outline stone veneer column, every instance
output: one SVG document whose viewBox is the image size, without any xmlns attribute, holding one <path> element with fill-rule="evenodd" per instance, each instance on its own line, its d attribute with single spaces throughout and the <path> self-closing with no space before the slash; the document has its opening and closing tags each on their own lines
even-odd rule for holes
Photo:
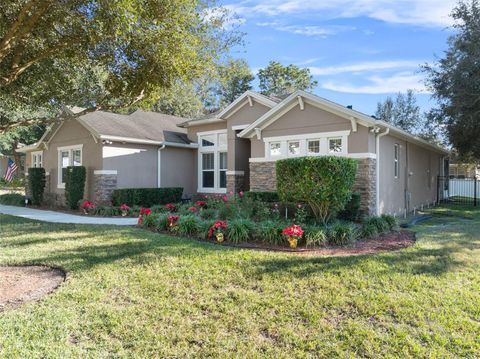
<svg viewBox="0 0 480 359">
<path fill-rule="evenodd" d="M 227 192 L 232 192 L 237 193 L 241 191 L 245 191 L 245 175 L 243 171 L 227 171 Z"/>
<path fill-rule="evenodd" d="M 276 192 L 276 165 L 273 161 L 271 162 L 250 162 L 250 191 L 267 192 Z"/>
<path fill-rule="evenodd" d="M 376 178 L 376 159 L 368 158 L 357 160 L 358 164 L 356 179 L 354 184 L 353 191 L 359 193 L 361 198 L 360 209 L 360 216 L 371 216 L 376 215 L 376 191 L 377 187 Z"/>
<path fill-rule="evenodd" d="M 117 188 L 117 170 L 95 170 L 94 173 L 93 185 L 94 199 L 98 204 L 111 204 L 113 191 Z"/>
</svg>

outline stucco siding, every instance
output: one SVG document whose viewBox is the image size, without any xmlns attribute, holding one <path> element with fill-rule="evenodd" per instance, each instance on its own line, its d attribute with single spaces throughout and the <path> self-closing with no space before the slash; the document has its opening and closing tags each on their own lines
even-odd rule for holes
<svg viewBox="0 0 480 359">
<path fill-rule="evenodd" d="M 82 152 L 82 165 L 86 168 L 87 172 L 86 190 L 85 193 L 87 198 L 93 198 L 93 174 L 94 170 L 102 169 L 102 144 L 96 143 L 91 134 L 76 120 L 70 120 L 64 122 L 48 145 L 48 150 L 43 150 L 43 166 L 50 175 L 49 188 L 46 188 L 46 192 L 64 194 L 64 189 L 58 188 L 58 148 L 62 147 L 78 145 L 83 145 Z M 30 164 L 30 152 L 26 155 Z"/>
<path fill-rule="evenodd" d="M 196 126 L 188 127 L 187 130 L 187 135 L 190 140 L 196 143 L 198 139 L 197 133 L 202 132 L 214 131 L 219 130 L 226 129 L 227 127 L 227 121 L 217 123 L 200 125 Z"/>
<path fill-rule="evenodd" d="M 195 150 L 171 147 L 167 147 L 162 150 L 160 155 L 161 171 L 161 187 L 184 187 L 184 196 L 190 196 L 196 193 L 197 187 L 196 171 L 197 151 Z"/>
<path fill-rule="evenodd" d="M 158 163 L 157 152 L 158 146 L 154 146 L 135 144 L 129 144 L 115 143 L 103 146 L 103 170 L 117 170 L 117 188 L 153 188 L 157 187 L 158 168 Z"/>
</svg>

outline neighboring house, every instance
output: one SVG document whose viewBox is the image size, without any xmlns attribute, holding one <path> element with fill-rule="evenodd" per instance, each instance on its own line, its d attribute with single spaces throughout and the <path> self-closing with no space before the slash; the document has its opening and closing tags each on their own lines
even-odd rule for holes
<svg viewBox="0 0 480 359">
<path fill-rule="evenodd" d="M 83 165 L 87 170 L 86 197 L 100 203 L 109 203 L 113 189 L 122 188 L 184 187 L 185 193 L 193 193 L 192 169 L 195 165 L 195 152 L 191 149 L 196 149 L 197 145 L 191 142 L 187 137 L 186 130 L 178 127 L 185 119 L 152 112 L 138 110 L 130 115 L 123 115 L 99 111 L 86 114 L 77 118 L 58 122 L 51 126 L 38 143 L 18 149 L 26 154 L 27 167 L 44 167 L 47 175 L 46 197 L 51 204 L 64 205 L 65 167 Z"/>
<path fill-rule="evenodd" d="M 275 161 L 289 157 L 333 155 L 354 158 L 359 164 L 354 190 L 361 194 L 362 212 L 369 215 L 385 213 L 400 215 L 421 206 L 434 203 L 437 196 L 437 176 L 445 174 L 447 151 L 384 122 L 303 91 L 298 91 L 284 98 L 267 97 L 252 91 L 248 91 L 224 109 L 205 118 L 187 121 L 156 113 L 138 111 L 128 116 L 99 112 L 93 113 L 53 126 L 39 143 L 24 150 L 30 166 L 43 166 L 49 174 L 48 190 L 58 197 L 63 194 L 62 168 L 74 164 L 81 164 L 88 168 L 87 197 L 97 201 L 108 201 L 113 188 L 172 186 L 182 186 L 187 197 L 198 193 L 223 193 L 242 190 L 263 191 L 276 191 Z"/>
<path fill-rule="evenodd" d="M 198 182 L 198 192 L 219 193 L 242 190 L 263 191 L 276 191 L 275 161 L 288 157 L 334 155 L 355 158 L 359 163 L 355 189 L 361 194 L 363 214 L 376 214 L 387 213 L 399 215 L 421 206 L 434 203 L 437 195 L 436 182 L 437 176 L 444 174 L 445 162 L 448 152 L 441 148 L 391 125 L 306 92 L 298 91 L 283 99 L 272 98 L 248 91 L 214 117 L 184 122 L 181 126 L 187 128 L 189 138 L 198 144 L 198 164 L 195 176 Z"/>
<path fill-rule="evenodd" d="M 480 165 L 472 163 L 451 162 L 449 166 L 449 175 L 454 177 L 461 178 L 471 178 L 475 177 L 480 178 Z"/>
</svg>

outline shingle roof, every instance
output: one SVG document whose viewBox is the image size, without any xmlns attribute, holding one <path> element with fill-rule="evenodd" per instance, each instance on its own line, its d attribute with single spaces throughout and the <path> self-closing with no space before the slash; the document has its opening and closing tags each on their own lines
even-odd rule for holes
<svg viewBox="0 0 480 359">
<path fill-rule="evenodd" d="M 129 115 L 125 115 L 99 111 L 89 113 L 78 118 L 78 120 L 97 135 L 104 136 L 112 136 L 154 141 L 163 142 L 171 142 L 185 144 L 191 144 L 186 135 L 187 131 L 176 126 L 186 120 L 184 118 L 153 112 L 149 112 L 138 110 Z"/>
</svg>

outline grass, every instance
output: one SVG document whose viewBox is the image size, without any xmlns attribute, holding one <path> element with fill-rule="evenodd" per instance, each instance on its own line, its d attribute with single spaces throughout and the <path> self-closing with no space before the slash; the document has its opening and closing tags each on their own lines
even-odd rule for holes
<svg viewBox="0 0 480 359">
<path fill-rule="evenodd" d="M 235 249 L 161 235 L 134 228 L 98 227 L 46 224 L 0 215 L 0 264 L 47 264 L 63 266 L 70 277 L 58 291 L 37 303 L 30 303 L 12 311 L 0 313 L 0 357 L 244 357 L 475 357 L 480 351 L 480 212 L 461 208 L 443 209 L 446 214 L 418 226 L 418 244 L 408 249 L 391 253 L 345 258 L 309 257 Z"/>
</svg>

